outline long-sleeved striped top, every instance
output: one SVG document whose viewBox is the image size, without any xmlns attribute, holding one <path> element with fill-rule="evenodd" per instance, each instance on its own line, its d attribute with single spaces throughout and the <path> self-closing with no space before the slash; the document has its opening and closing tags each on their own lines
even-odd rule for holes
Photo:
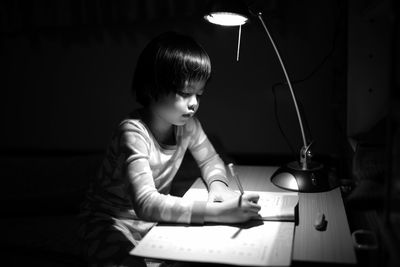
<svg viewBox="0 0 400 267">
<path fill-rule="evenodd" d="M 204 221 L 205 202 L 193 202 L 169 195 L 171 184 L 184 156 L 187 149 L 189 149 L 200 168 L 203 179 L 208 185 L 217 179 L 227 184 L 225 166 L 206 136 L 197 118 L 191 117 L 185 125 L 175 127 L 176 145 L 169 146 L 158 143 L 146 125 L 141 119 L 138 112 L 133 112 L 124 120 L 120 123 L 113 135 L 97 179 L 92 186 L 84 206 L 85 210 L 93 214 L 106 214 L 119 219 L 125 218 L 137 222 L 133 225 L 140 233 L 146 221 L 158 222 L 199 223 Z"/>
</svg>

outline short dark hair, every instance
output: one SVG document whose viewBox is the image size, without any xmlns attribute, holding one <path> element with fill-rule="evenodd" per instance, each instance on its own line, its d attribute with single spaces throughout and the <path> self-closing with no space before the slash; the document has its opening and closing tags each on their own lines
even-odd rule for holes
<svg viewBox="0 0 400 267">
<path fill-rule="evenodd" d="M 157 101 L 160 96 L 178 92 L 183 89 L 186 83 L 196 81 L 209 80 L 211 73 L 211 64 L 209 56 L 203 48 L 192 38 L 188 36 L 174 32 L 166 32 L 156 37 L 147 45 L 139 56 L 133 78 L 132 87 L 132 91 L 136 96 L 136 100 L 144 106 L 148 106 L 152 100 Z"/>
</svg>

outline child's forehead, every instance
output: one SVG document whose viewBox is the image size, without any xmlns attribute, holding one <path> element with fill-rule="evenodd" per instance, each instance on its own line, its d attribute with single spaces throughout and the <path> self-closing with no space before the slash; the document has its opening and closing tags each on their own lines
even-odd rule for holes
<svg viewBox="0 0 400 267">
<path fill-rule="evenodd" d="M 186 81 L 183 89 L 182 90 L 183 92 L 190 93 L 196 93 L 203 92 L 206 82 L 205 80 L 201 80 L 197 81 Z"/>
</svg>

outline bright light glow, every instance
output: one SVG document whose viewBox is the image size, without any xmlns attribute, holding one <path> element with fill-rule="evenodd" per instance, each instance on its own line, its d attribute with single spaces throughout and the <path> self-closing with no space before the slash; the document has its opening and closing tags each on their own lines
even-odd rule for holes
<svg viewBox="0 0 400 267">
<path fill-rule="evenodd" d="M 289 184 L 288 182 L 287 188 L 292 190 L 297 191 L 299 190 L 299 187 L 297 183 L 296 178 L 292 175 L 288 173 L 287 175 L 289 175 L 293 177 L 291 178 Z"/>
<path fill-rule="evenodd" d="M 234 13 L 224 12 L 218 12 L 207 15 L 204 18 L 211 23 L 224 26 L 237 26 L 245 24 L 247 22 L 248 18 L 242 15 Z"/>
</svg>

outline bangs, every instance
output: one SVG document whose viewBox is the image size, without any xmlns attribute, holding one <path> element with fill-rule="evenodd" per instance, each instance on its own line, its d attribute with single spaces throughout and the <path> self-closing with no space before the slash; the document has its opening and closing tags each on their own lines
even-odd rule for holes
<svg viewBox="0 0 400 267">
<path fill-rule="evenodd" d="M 182 54 L 180 60 L 183 64 L 177 63 L 177 70 L 178 72 L 176 77 L 178 78 L 178 84 L 183 84 L 186 82 L 207 81 L 210 77 L 211 71 L 211 67 L 210 60 L 207 54 L 193 54 L 187 53 L 189 54 Z M 181 66 L 181 69 L 178 67 Z"/>
<path fill-rule="evenodd" d="M 132 84 L 132 90 L 136 95 L 137 101 L 146 107 L 152 100 L 157 100 L 160 96 L 178 92 L 185 88 L 185 84 L 194 82 L 203 81 L 207 82 L 211 74 L 211 62 L 209 57 L 205 50 L 191 37 L 173 32 L 166 32 L 153 39 L 145 48 L 140 55 L 136 67 Z"/>
<path fill-rule="evenodd" d="M 156 62 L 156 78 L 159 89 L 165 91 L 165 93 L 176 92 L 182 90 L 187 82 L 206 81 L 210 78 L 211 70 L 211 63 L 208 55 L 202 47 L 189 38 L 184 38 L 182 35 L 182 39 L 173 44 L 169 45 L 165 50 L 159 52 Z"/>
</svg>

